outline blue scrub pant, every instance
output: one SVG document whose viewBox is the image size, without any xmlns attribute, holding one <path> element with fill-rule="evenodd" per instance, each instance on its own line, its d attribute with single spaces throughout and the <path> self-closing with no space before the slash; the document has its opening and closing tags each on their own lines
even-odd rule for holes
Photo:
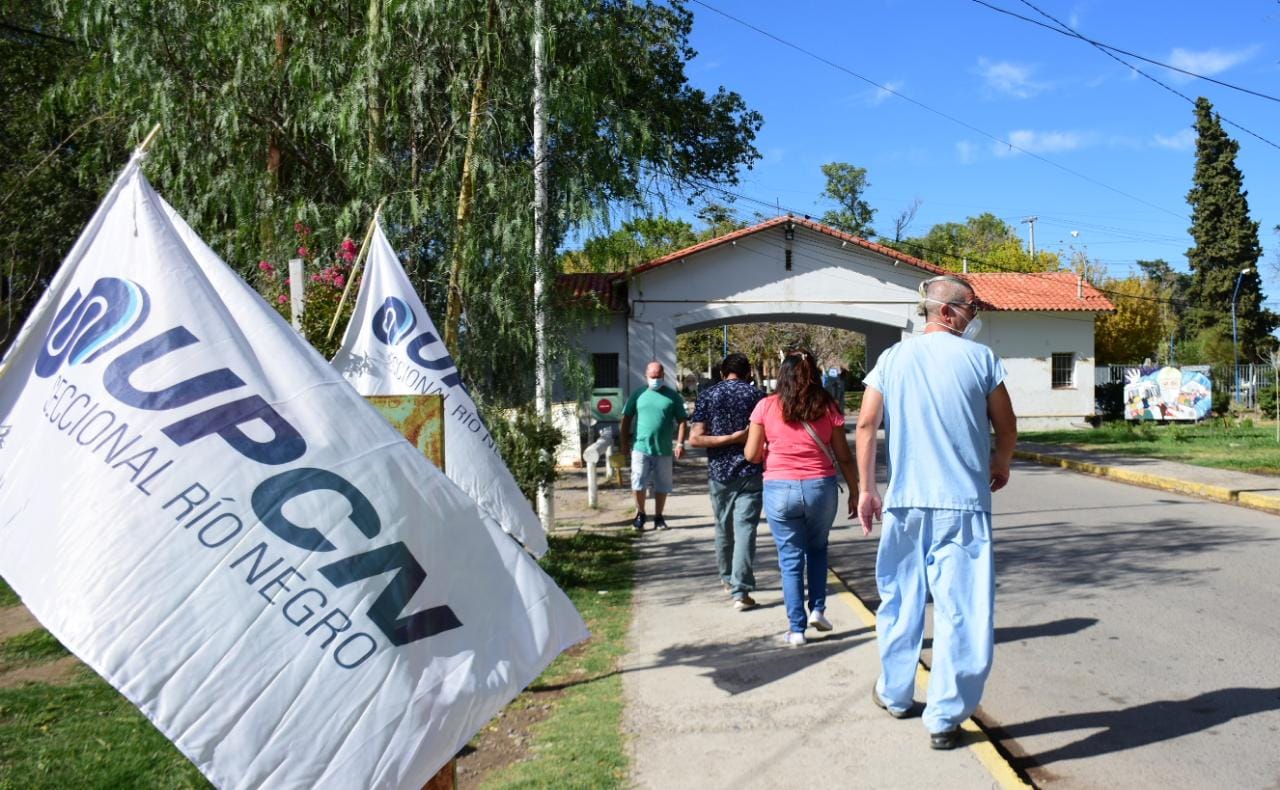
<svg viewBox="0 0 1280 790">
<path fill-rule="evenodd" d="M 934 604 L 932 664 L 923 720 L 930 733 L 952 729 L 969 717 L 978 705 L 993 659 L 994 568 L 991 547 L 991 518 L 989 513 L 938 509 L 905 508 L 885 510 L 875 573 L 881 602 L 877 612 L 877 634 L 882 670 L 876 691 L 892 711 L 905 711 L 912 703 L 917 663 L 923 642 L 926 595 L 931 591 Z"/>
</svg>

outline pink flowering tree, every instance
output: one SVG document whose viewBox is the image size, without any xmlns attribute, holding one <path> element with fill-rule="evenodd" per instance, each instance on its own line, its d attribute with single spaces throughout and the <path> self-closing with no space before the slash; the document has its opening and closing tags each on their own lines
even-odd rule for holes
<svg viewBox="0 0 1280 790">
<path fill-rule="evenodd" d="M 343 240 L 336 251 L 324 256 L 312 244 L 312 229 L 299 221 L 294 224 L 296 239 L 296 256 L 302 259 L 305 281 L 302 334 L 324 357 L 331 358 L 338 348 L 355 303 L 359 282 L 354 283 L 332 339 L 325 339 L 348 282 L 358 253 L 358 245 L 349 238 Z M 287 320 L 291 318 L 290 303 L 291 285 L 287 262 L 278 263 L 262 260 L 258 264 L 255 286 L 261 295 Z"/>
</svg>

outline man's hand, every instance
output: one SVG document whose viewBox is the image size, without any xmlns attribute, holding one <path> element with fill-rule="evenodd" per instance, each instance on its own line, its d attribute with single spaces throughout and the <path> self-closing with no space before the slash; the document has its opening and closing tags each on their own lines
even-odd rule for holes
<svg viewBox="0 0 1280 790">
<path fill-rule="evenodd" d="M 673 452 L 674 452 L 674 458 L 678 460 L 683 458 L 685 452 L 685 448 L 682 442 L 675 445 Z"/>
<path fill-rule="evenodd" d="M 864 536 L 869 536 L 872 530 L 873 518 L 880 521 L 882 514 L 882 500 L 876 491 L 864 491 L 859 494 L 857 502 L 857 512 Z"/>
<path fill-rule="evenodd" d="M 999 490 L 1007 484 L 1010 477 L 1010 469 L 1008 464 L 1001 464 L 997 462 L 993 462 L 991 468 L 990 490 L 994 492 Z"/>
</svg>

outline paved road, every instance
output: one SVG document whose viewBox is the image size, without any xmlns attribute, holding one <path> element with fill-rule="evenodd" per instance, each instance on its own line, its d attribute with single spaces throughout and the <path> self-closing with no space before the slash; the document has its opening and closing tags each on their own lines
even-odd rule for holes
<svg viewBox="0 0 1280 790">
<path fill-rule="evenodd" d="M 1126 787 L 1280 788 L 1280 551 L 1280 519 L 1271 514 L 1118 483 L 1029 463 L 1016 463 L 1010 487 L 996 496 L 995 533 L 998 572 L 996 665 L 979 714 L 1038 785 L 1057 788 Z M 875 541 L 844 540 L 833 543 L 833 565 L 872 607 L 876 606 L 873 573 Z"/>
</svg>

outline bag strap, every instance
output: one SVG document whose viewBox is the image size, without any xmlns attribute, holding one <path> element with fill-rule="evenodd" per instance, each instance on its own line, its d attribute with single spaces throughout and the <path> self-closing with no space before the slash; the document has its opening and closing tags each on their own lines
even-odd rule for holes
<svg viewBox="0 0 1280 790">
<path fill-rule="evenodd" d="M 812 425 L 808 421 L 802 420 L 801 423 L 810 437 L 831 463 L 835 472 L 837 487 L 841 494 L 843 492 L 843 488 L 840 483 L 841 470 L 832 450 L 827 443 L 822 442 Z"/>
</svg>

